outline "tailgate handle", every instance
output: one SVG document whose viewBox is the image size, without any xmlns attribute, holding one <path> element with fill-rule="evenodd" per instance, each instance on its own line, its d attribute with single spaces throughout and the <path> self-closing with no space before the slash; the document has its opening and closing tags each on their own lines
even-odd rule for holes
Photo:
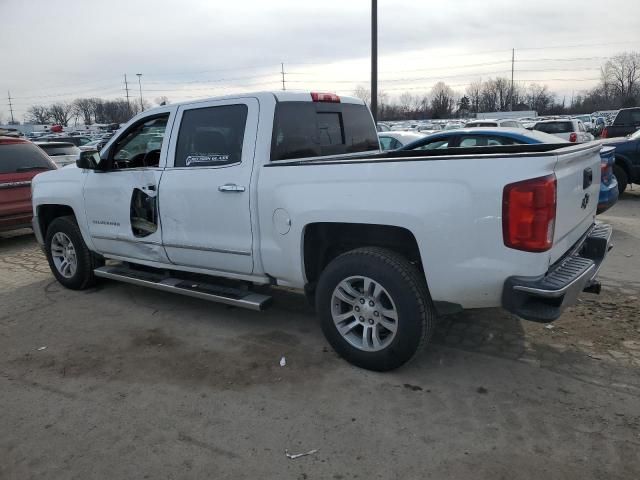
<svg viewBox="0 0 640 480">
<path fill-rule="evenodd" d="M 583 189 L 586 189 L 593 184 L 593 172 L 591 168 L 586 168 L 583 172 Z"/>
</svg>

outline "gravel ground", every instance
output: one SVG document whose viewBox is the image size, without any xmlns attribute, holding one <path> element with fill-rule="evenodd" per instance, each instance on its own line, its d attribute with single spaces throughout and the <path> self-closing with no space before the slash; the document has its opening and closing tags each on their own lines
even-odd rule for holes
<svg viewBox="0 0 640 480">
<path fill-rule="evenodd" d="M 261 314 L 108 281 L 84 292 L 67 291 L 55 282 L 29 231 L 0 235 L 0 479 L 202 478 L 347 479 L 391 478 L 626 479 L 640 478 L 640 273 L 640 194 L 631 191 L 601 219 L 614 225 L 615 247 L 601 273 L 604 289 L 600 296 L 586 295 L 552 327 L 521 321 L 499 310 L 471 311 L 442 320 L 431 346 L 413 362 L 395 372 L 380 374 L 360 370 L 345 363 L 329 349 L 305 299 L 282 290 L 275 293 L 275 306 Z M 316 453 L 293 460 L 284 456 L 287 448 L 292 454 L 318 449 Z M 278 364 L 285 355 L 287 366 Z"/>
</svg>

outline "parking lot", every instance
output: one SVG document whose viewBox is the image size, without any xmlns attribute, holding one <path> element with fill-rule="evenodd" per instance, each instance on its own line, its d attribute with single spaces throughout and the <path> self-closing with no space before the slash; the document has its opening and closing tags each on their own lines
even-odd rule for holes
<svg viewBox="0 0 640 480">
<path fill-rule="evenodd" d="M 410 364 L 392 373 L 380 374 L 354 368 L 330 350 L 305 299 L 282 290 L 275 294 L 275 306 L 261 314 L 107 281 L 88 291 L 67 291 L 54 280 L 30 230 L 0 235 L 0 478 L 290 478 L 294 479 L 443 478 L 588 478 L 627 479 L 640 477 L 640 255 L 640 191 L 630 191 L 600 219 L 614 225 L 614 248 L 601 273 L 604 289 L 600 296 L 582 294 L 581 301 L 551 327 L 519 320 L 499 310 L 469 312 L 442 320 L 432 345 Z M 318 450 L 310 455 L 291 460 L 284 454 Z"/>
</svg>

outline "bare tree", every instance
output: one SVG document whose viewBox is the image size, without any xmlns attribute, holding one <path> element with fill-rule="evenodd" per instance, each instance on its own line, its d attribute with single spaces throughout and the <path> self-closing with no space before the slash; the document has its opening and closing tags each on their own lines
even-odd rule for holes
<svg viewBox="0 0 640 480">
<path fill-rule="evenodd" d="M 371 98 L 371 94 L 370 90 L 363 86 L 359 85 L 355 88 L 355 89 L 353 93 L 354 96 L 364 101 L 366 105 L 370 106 Z"/>
<path fill-rule="evenodd" d="M 73 112 L 76 117 L 80 117 L 85 125 L 92 125 L 95 111 L 95 100 L 88 98 L 80 98 L 73 101 Z"/>
<path fill-rule="evenodd" d="M 69 102 L 59 102 L 52 104 L 49 109 L 50 115 L 54 122 L 63 126 L 68 126 L 69 121 L 72 117 L 73 107 L 73 103 Z"/>
<path fill-rule="evenodd" d="M 50 122 L 52 117 L 50 112 L 49 107 L 42 105 L 33 105 L 27 110 L 26 117 L 26 121 L 35 124 L 46 124 Z"/>
<path fill-rule="evenodd" d="M 431 103 L 432 113 L 434 118 L 446 118 L 450 116 L 453 110 L 455 103 L 454 93 L 452 89 L 443 82 L 437 82 L 431 90 Z"/>
<path fill-rule="evenodd" d="M 482 88 L 482 80 L 477 80 L 468 85 L 466 92 L 468 99 L 469 97 L 470 107 L 471 111 L 476 113 L 479 112 L 481 96 Z"/>
<path fill-rule="evenodd" d="M 640 79 L 640 53 L 636 52 L 626 52 L 617 55 L 611 58 L 607 61 L 602 69 L 602 81 L 605 87 L 610 86 L 614 94 L 622 103 L 626 103 L 628 99 L 638 94 Z"/>
<path fill-rule="evenodd" d="M 547 113 L 549 109 L 553 106 L 554 100 L 554 95 L 548 90 L 548 86 L 534 83 L 531 83 L 527 92 L 527 102 L 530 108 L 540 114 Z"/>
<path fill-rule="evenodd" d="M 170 102 L 167 96 L 159 96 L 154 99 L 155 104 L 159 106 L 161 106 L 168 105 Z"/>
</svg>

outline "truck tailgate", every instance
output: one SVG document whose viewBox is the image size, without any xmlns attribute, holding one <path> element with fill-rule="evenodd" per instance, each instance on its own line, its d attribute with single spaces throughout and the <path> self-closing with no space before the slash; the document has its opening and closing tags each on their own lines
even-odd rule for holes
<svg viewBox="0 0 640 480">
<path fill-rule="evenodd" d="M 597 144 L 585 144 L 580 146 L 569 147 L 558 151 L 555 173 L 557 180 L 557 204 L 554 242 L 554 246 L 551 252 L 550 263 L 554 263 L 566 253 L 585 233 L 594 221 L 598 202 L 600 178 L 600 152 L 601 146 Z"/>
</svg>

